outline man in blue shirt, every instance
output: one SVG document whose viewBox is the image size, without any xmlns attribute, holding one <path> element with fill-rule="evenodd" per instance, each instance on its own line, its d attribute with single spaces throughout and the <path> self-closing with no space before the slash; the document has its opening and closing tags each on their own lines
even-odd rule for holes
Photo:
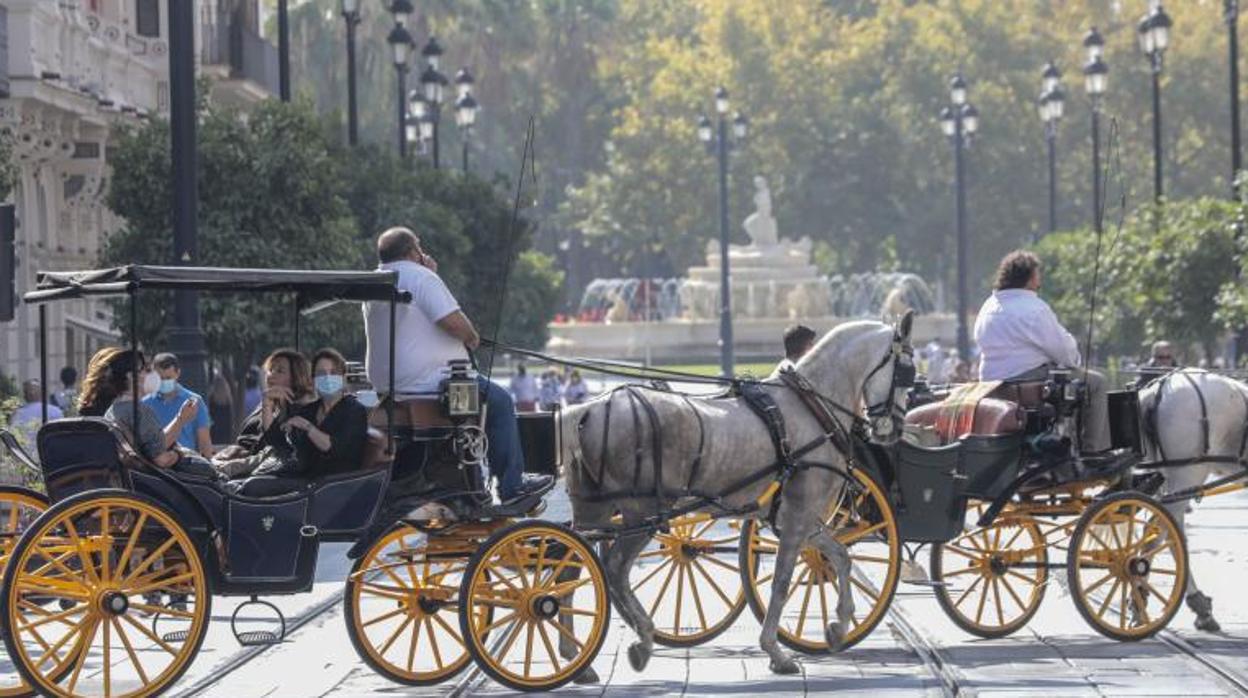
<svg viewBox="0 0 1248 698">
<path fill-rule="evenodd" d="M 207 407 L 202 397 L 179 384 L 180 370 L 177 357 L 171 353 L 160 353 L 153 360 L 152 365 L 160 380 L 160 386 L 157 392 L 143 398 L 142 403 L 147 405 L 155 412 L 160 424 L 169 424 L 176 419 L 183 404 L 190 399 L 196 402 L 197 408 L 194 419 L 185 422 L 177 435 L 177 443 L 186 448 L 197 451 L 205 458 L 212 458 L 212 447 L 210 434 L 211 420 Z"/>
</svg>

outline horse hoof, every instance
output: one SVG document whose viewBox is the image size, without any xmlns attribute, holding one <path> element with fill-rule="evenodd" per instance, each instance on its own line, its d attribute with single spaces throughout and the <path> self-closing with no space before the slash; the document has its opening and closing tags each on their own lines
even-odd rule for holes
<svg viewBox="0 0 1248 698">
<path fill-rule="evenodd" d="M 587 666 L 573 679 L 573 683 L 580 685 L 596 684 L 600 683 L 600 678 L 592 666 Z"/>
<path fill-rule="evenodd" d="M 628 649 L 628 656 L 629 662 L 634 671 L 640 672 L 644 670 L 648 663 L 652 652 L 640 643 L 634 643 Z"/>
<path fill-rule="evenodd" d="M 825 629 L 825 639 L 828 645 L 830 653 L 837 653 L 843 650 L 845 646 L 845 639 L 846 635 L 840 622 L 831 622 Z"/>
<path fill-rule="evenodd" d="M 1195 623 L 1196 629 L 1204 632 L 1215 633 L 1221 632 L 1221 628 L 1220 625 L 1212 615 L 1208 615 L 1204 616 L 1198 616 Z"/>
<path fill-rule="evenodd" d="M 773 657 L 769 663 L 769 668 L 773 673 L 781 675 L 792 675 L 800 673 L 800 667 L 798 663 L 790 657 L 785 656 L 778 659 Z"/>
</svg>

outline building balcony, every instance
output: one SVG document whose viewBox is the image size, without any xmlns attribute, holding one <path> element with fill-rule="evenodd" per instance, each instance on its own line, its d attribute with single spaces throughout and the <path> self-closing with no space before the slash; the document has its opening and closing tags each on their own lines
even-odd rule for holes
<svg viewBox="0 0 1248 698">
<path fill-rule="evenodd" d="M 243 107 L 277 94 L 279 90 L 279 63 L 277 48 L 232 15 L 221 16 L 218 23 L 204 25 L 201 62 L 205 73 L 218 79 L 213 87 L 213 100 Z"/>
</svg>

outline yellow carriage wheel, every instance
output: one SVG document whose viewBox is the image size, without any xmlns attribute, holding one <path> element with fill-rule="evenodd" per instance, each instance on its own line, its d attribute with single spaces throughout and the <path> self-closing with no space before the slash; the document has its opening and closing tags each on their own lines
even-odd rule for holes
<svg viewBox="0 0 1248 698">
<path fill-rule="evenodd" d="M 731 627 L 746 605 L 739 564 L 738 534 L 733 523 L 723 520 L 702 520 L 695 516 L 685 516 L 671 520 L 668 532 L 657 533 L 649 547 L 641 553 L 630 574 L 633 590 L 655 624 L 655 642 L 672 647 L 690 647 L 710 641 Z"/>
<path fill-rule="evenodd" d="M 377 672 L 398 683 L 420 686 L 440 683 L 459 673 L 472 660 L 460 636 L 458 595 L 468 557 L 429 555 L 428 536 L 408 525 L 400 524 L 376 542 L 354 566 L 344 592 L 345 619 L 351 641 L 362 660 Z M 487 621 L 492 608 L 481 607 Z"/>
<path fill-rule="evenodd" d="M 21 534 L 48 506 L 46 498 L 40 493 L 26 489 L 8 486 L 0 486 L 0 574 L 4 570 L 9 556 Z M 14 667 L 0 667 L 0 698 L 14 698 L 33 695 L 32 689 L 20 679 Z"/>
<path fill-rule="evenodd" d="M 493 679 L 513 690 L 528 691 L 554 690 L 574 679 L 594 661 L 607 635 L 611 608 L 604 570 L 589 544 L 575 532 L 559 524 L 530 520 L 517 523 L 497 531 L 472 555 L 460 593 L 460 625 L 467 647 L 480 668 Z M 493 607 L 494 617 L 488 620 L 477 608 L 485 606 Z"/>
<path fill-rule="evenodd" d="M 1188 559 L 1185 539 L 1173 517 L 1152 498 L 1132 492 L 1123 492 L 1108 497 L 1090 506 L 1081 517 L 1072 535 L 1068 551 L 1067 570 L 1069 585 L 1076 608 L 1091 626 L 1105 636 L 1122 641 L 1134 641 L 1150 637 L 1166 626 L 1177 612 L 1182 601 L 1188 575 Z"/>
<path fill-rule="evenodd" d="M 51 507 L 23 533 L 12 552 L 0 596 L 0 623 L 10 656 L 24 680 L 42 694 L 57 696 L 110 696 L 118 698 L 153 696 L 168 688 L 185 672 L 203 640 L 210 614 L 211 597 L 202 561 L 191 539 L 168 510 L 148 498 L 117 490 L 99 490 L 72 497 Z M 151 628 L 153 616 L 160 615 L 159 633 Z"/>
<path fill-rule="evenodd" d="M 939 584 L 935 589 L 937 601 L 948 616 L 958 627 L 973 635 L 984 638 L 996 638 L 1010 635 L 1027 624 L 1041 606 L 1048 579 L 1048 560 L 1046 539 L 1036 522 L 1030 517 L 1005 514 L 986 527 L 974 529 L 946 543 L 932 545 L 930 564 L 932 579 Z M 978 512 L 969 515 L 978 519 Z"/>
<path fill-rule="evenodd" d="M 840 496 L 830 504 L 826 524 L 837 540 L 848 548 L 852 566 L 851 590 L 854 609 L 851 626 L 846 630 L 839 650 L 850 648 L 868 636 L 887 612 L 898 583 L 901 558 L 901 544 L 893 509 L 883 489 L 865 469 L 855 468 L 848 477 L 853 478 Z M 836 619 L 836 608 L 840 598 L 835 570 L 821 552 L 812 546 L 805 546 L 798 556 L 788 592 L 785 612 L 781 618 L 778 639 L 790 649 L 811 654 L 830 651 L 825 628 Z M 742 523 L 740 561 L 747 598 L 752 611 L 761 622 L 765 616 L 771 597 L 778 539 L 762 522 L 751 520 Z"/>
</svg>

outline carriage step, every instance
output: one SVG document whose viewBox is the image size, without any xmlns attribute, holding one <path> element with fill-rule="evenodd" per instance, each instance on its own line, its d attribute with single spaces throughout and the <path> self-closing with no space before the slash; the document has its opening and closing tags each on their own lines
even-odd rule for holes
<svg viewBox="0 0 1248 698">
<path fill-rule="evenodd" d="M 250 631 L 240 633 L 236 636 L 240 645 L 245 646 L 256 646 L 278 644 L 281 640 L 280 636 L 275 633 L 268 631 Z"/>
<path fill-rule="evenodd" d="M 185 642 L 189 637 L 190 633 L 186 630 L 180 630 L 178 631 L 168 632 L 161 636 L 163 641 L 168 644 Z"/>
</svg>

